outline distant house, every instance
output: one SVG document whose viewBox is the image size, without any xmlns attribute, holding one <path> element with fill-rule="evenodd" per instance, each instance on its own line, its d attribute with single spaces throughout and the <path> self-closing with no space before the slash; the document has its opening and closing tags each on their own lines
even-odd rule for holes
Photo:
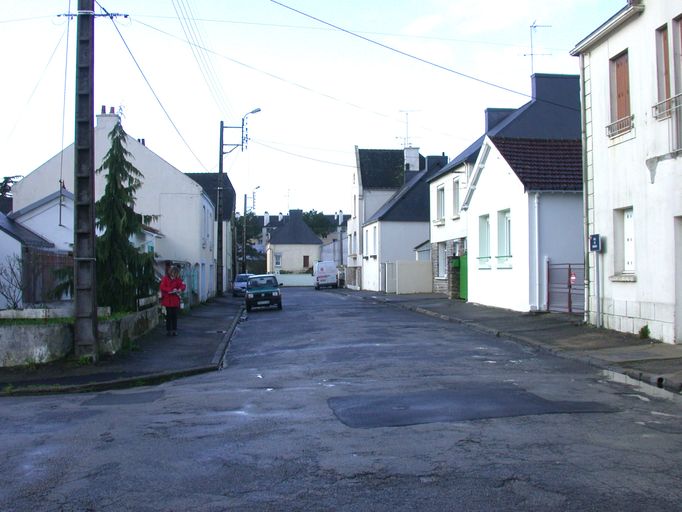
<svg viewBox="0 0 682 512">
<path fill-rule="evenodd" d="M 429 235 L 429 177 L 447 164 L 447 156 L 426 156 L 425 169 L 417 172 L 406 170 L 405 174 L 408 180 L 394 195 L 363 223 L 362 289 L 392 293 L 419 292 L 431 291 L 431 274 L 430 265 L 416 262 L 414 254 L 415 247 L 424 241 Z M 411 283 L 400 286 L 400 277 L 407 277 L 396 275 L 399 269 L 398 262 L 410 262 L 409 275 Z M 418 161 L 418 152 L 414 147 L 414 163 Z"/>
<path fill-rule="evenodd" d="M 363 284 L 363 257 L 367 250 L 364 239 L 363 227 L 367 219 L 371 218 L 401 187 L 425 165 L 423 157 L 419 155 L 418 148 L 406 148 L 402 150 L 374 149 L 359 149 L 356 145 L 356 170 L 353 175 L 353 210 L 347 224 L 348 242 L 348 255 L 346 271 L 346 287 L 353 289 L 361 289 Z"/>
<path fill-rule="evenodd" d="M 277 229 L 271 232 L 266 246 L 267 266 L 267 271 L 277 273 L 306 273 L 311 272 L 313 264 L 319 260 L 322 241 L 303 220 L 303 210 L 291 210 L 287 219 L 282 222 Z"/>
<path fill-rule="evenodd" d="M 49 272 L 43 273 L 37 273 L 35 267 L 31 263 L 42 254 L 56 255 L 55 245 L 26 227 L 10 219 L 4 214 L 0 212 L 0 266 L 6 272 L 13 268 L 18 272 L 16 279 L 8 278 L 3 279 L 2 287 L 6 287 L 6 293 L 18 299 L 18 306 L 22 307 L 26 304 L 44 300 L 49 294 L 53 287 L 53 277 Z M 4 296 L 0 295 L 0 309 L 5 309 L 10 305 Z M 12 285 L 19 277 L 23 279 L 24 291 Z"/>
<path fill-rule="evenodd" d="M 188 298 L 192 305 L 215 295 L 216 287 L 215 236 L 214 229 L 215 209 L 213 201 L 201 186 L 146 147 L 144 139 L 138 140 L 128 137 L 126 148 L 131 154 L 131 161 L 143 174 L 142 185 L 136 194 L 135 210 L 144 215 L 154 215 L 159 217 L 149 226 L 152 230 L 165 236 L 155 241 L 155 250 L 160 260 L 170 260 L 180 264 L 189 287 Z M 24 177 L 12 187 L 14 211 L 18 211 L 40 202 L 63 189 L 69 192 L 73 192 L 74 147 L 72 143 L 61 152 Z M 111 110 L 108 114 L 103 106 L 102 112 L 97 118 L 94 136 L 96 168 L 100 166 L 103 158 L 110 146 L 109 134 L 121 118 Z M 104 192 L 105 178 L 101 172 L 95 176 L 95 199 L 99 199 Z M 57 230 L 59 226 L 55 219 L 53 226 Z"/>
<path fill-rule="evenodd" d="M 651 337 L 670 343 L 682 343 L 682 59 L 682 4 L 677 0 L 628 0 L 628 4 L 576 45 L 571 54 L 580 58 L 585 162 L 585 231 L 591 238 L 586 257 L 589 263 L 586 318 L 590 323 L 625 332 L 648 332 Z"/>
</svg>

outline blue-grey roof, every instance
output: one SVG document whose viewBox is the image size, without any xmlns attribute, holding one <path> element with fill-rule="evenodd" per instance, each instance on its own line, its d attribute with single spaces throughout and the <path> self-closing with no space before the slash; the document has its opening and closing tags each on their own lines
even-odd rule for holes
<svg viewBox="0 0 682 512">
<path fill-rule="evenodd" d="M 531 77 L 532 83 L 532 100 L 512 112 L 503 108 L 492 110 L 496 122 L 487 127 L 486 132 L 467 148 L 453 159 L 449 164 L 431 178 L 433 180 L 449 172 L 466 162 L 473 163 L 476 159 L 486 135 L 493 137 L 554 140 L 577 140 L 581 138 L 579 75 L 535 74 Z"/>
<path fill-rule="evenodd" d="M 212 202 L 215 206 L 217 202 L 217 195 L 219 187 L 222 193 L 221 195 L 223 220 L 229 220 L 231 216 L 236 203 L 236 192 L 229 178 L 226 173 L 214 173 L 203 172 L 199 173 L 184 173 L 201 186 Z"/>
<path fill-rule="evenodd" d="M 61 192 L 58 190 L 18 210 L 12 212 L 8 214 L 8 218 L 13 220 L 19 218 L 24 214 L 51 202 L 60 197 L 60 195 L 72 200 L 74 199 L 73 193 L 63 188 Z"/>
<path fill-rule="evenodd" d="M 0 230 L 6 233 L 26 247 L 47 249 L 54 248 L 54 244 L 50 242 L 24 226 L 13 220 L 8 218 L 4 213 L 0 213 Z"/>
<path fill-rule="evenodd" d="M 403 222 L 428 222 L 430 217 L 429 198 L 429 187 L 428 182 L 431 176 L 441 170 L 447 163 L 447 156 L 429 156 L 426 160 L 428 168 L 418 173 L 399 190 L 373 215 L 364 223 L 366 224 L 378 221 Z"/>
<path fill-rule="evenodd" d="M 321 245 L 322 241 L 303 220 L 302 210 L 291 210 L 289 215 L 282 225 L 273 231 L 270 238 L 270 244 L 301 245 Z"/>
</svg>

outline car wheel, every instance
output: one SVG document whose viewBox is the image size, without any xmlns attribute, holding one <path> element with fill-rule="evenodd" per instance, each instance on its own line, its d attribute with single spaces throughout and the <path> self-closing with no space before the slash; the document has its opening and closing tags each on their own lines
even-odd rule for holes
<svg viewBox="0 0 682 512">
<path fill-rule="evenodd" d="M 251 305 L 247 305 L 246 308 L 247 312 L 250 312 L 252 308 Z"/>
<path fill-rule="evenodd" d="M 282 310 L 282 304 L 280 301 L 277 306 L 279 310 Z"/>
</svg>

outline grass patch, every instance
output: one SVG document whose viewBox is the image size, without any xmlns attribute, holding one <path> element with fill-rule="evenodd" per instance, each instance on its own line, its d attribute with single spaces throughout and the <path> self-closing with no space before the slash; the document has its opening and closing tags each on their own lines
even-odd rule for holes
<svg viewBox="0 0 682 512">
<path fill-rule="evenodd" d="M 32 325 L 64 325 L 73 324 L 76 320 L 72 317 L 62 317 L 60 318 L 42 318 L 28 319 L 30 318 L 22 319 L 0 319 L 0 326 L 9 326 Z"/>
</svg>

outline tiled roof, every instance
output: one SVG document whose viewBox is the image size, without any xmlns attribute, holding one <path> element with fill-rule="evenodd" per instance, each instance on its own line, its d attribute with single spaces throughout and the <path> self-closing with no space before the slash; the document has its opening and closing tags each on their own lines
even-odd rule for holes
<svg viewBox="0 0 682 512">
<path fill-rule="evenodd" d="M 222 173 L 222 181 L 220 178 L 221 174 L 216 172 L 208 173 L 205 172 L 201 173 L 184 173 L 201 186 L 215 206 L 217 199 L 217 193 L 218 187 L 222 188 L 222 203 L 223 220 L 229 220 L 235 206 L 236 194 L 232 184 L 226 173 Z"/>
<path fill-rule="evenodd" d="M 493 137 L 491 140 L 523 184 L 526 191 L 582 191 L 582 152 L 580 140 L 551 140 Z"/>
</svg>

